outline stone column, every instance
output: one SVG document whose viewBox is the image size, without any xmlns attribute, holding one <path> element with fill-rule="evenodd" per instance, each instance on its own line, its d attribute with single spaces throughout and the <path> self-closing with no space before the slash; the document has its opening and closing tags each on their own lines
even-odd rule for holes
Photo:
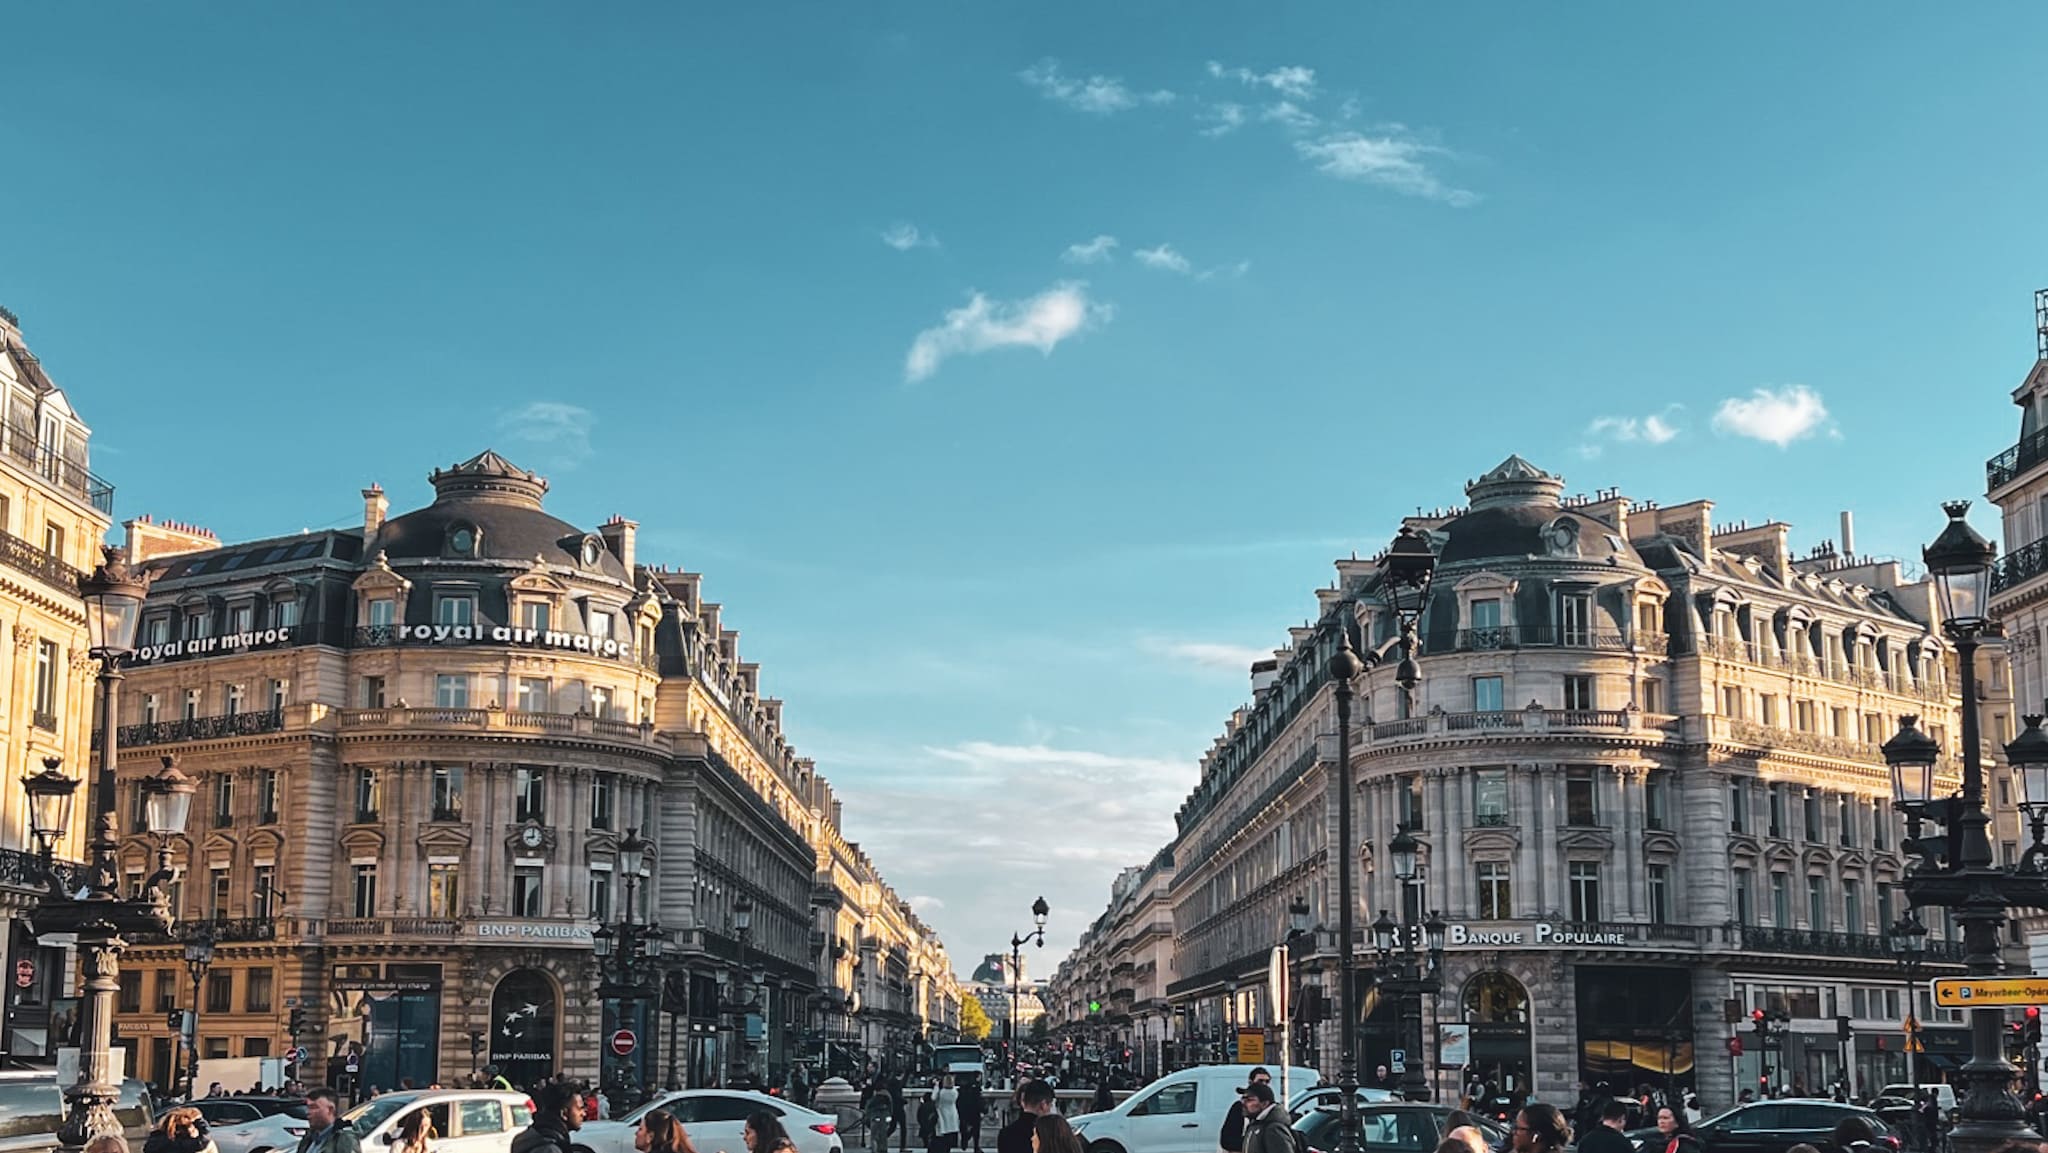
<svg viewBox="0 0 2048 1153">
<path fill-rule="evenodd" d="M 577 891 L 577 879 L 586 875 L 586 857 L 590 830 L 587 800 L 592 770 L 584 765 L 562 766 L 558 774 L 563 780 L 553 782 L 548 811 L 554 818 L 550 823 L 563 832 L 557 843 L 543 907 L 558 916 L 568 916 L 588 895 Z M 623 875 L 615 875 L 615 900 L 625 899 Z"/>
<path fill-rule="evenodd" d="M 1540 767 L 1532 762 L 1508 766 L 1511 803 L 1515 822 L 1520 828 L 1520 839 L 1511 876 L 1514 916 L 1521 921 L 1535 919 L 1544 908 L 1548 882 L 1540 853 L 1542 826 L 1539 798 L 1541 784 Z"/>
<path fill-rule="evenodd" d="M 1430 909 L 1446 907 L 1451 885 L 1455 883 L 1458 853 L 1449 818 L 1449 804 L 1447 796 L 1447 768 L 1433 766 L 1425 770 L 1425 814 L 1431 847 L 1430 862 L 1432 867 L 1426 875 L 1422 899 L 1422 912 L 1425 917 Z"/>
<path fill-rule="evenodd" d="M 1614 858 L 1622 873 L 1623 904 L 1614 911 L 1629 920 L 1644 919 L 1648 913 L 1646 864 L 1643 854 L 1642 837 L 1644 826 L 1642 771 L 1637 765 L 1621 765 L 1612 769 L 1613 792 L 1618 798 L 1620 809 L 1619 846 Z"/>
</svg>

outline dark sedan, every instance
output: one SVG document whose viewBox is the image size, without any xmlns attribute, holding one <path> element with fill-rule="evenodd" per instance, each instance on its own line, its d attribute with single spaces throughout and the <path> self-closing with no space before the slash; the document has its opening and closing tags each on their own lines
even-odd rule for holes
<svg viewBox="0 0 2048 1153">
<path fill-rule="evenodd" d="M 1444 1106 L 1412 1102 L 1361 1104 L 1358 1108 L 1363 1148 L 1373 1153 L 1431 1153 L 1450 1127 L 1446 1121 L 1453 1110 Z M 1333 1104 L 1308 1111 L 1293 1127 L 1313 1150 L 1325 1153 L 1338 1148 L 1339 1110 Z M 1490 1148 L 1503 1148 L 1509 1131 L 1490 1121 L 1480 1118 L 1477 1123 Z"/>
<path fill-rule="evenodd" d="M 1871 1124 L 1880 1145 L 1896 1151 L 1900 1146 L 1895 1130 L 1870 1109 L 1823 1099 L 1783 1099 L 1745 1104 L 1697 1123 L 1693 1130 L 1705 1153 L 1786 1153 L 1792 1146 L 1803 1143 L 1826 1149 L 1835 1126 L 1847 1116 L 1860 1116 Z M 1641 1153 L 1662 1153 L 1663 1144 L 1656 1128 L 1630 1130 L 1628 1136 Z"/>
</svg>

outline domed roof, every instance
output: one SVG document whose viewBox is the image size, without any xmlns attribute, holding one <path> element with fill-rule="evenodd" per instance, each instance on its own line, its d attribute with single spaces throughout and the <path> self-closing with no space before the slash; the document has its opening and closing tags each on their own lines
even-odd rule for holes
<svg viewBox="0 0 2048 1153">
<path fill-rule="evenodd" d="M 554 564 L 570 565 L 630 583 L 630 576 L 615 555 L 600 544 L 593 558 L 586 552 L 586 542 L 600 539 L 599 535 L 545 513 L 541 501 L 548 487 L 546 479 L 518 467 L 489 449 L 466 461 L 429 474 L 437 494 L 430 506 L 386 520 L 370 549 L 383 551 L 390 559 L 498 560 L 523 563 L 541 557 Z"/>
<path fill-rule="evenodd" d="M 1438 532 L 1445 540 L 1438 552 L 1438 565 L 1498 559 L 1524 559 L 1532 557 L 1603 560 L 1618 556 L 1635 562 L 1635 552 L 1604 523 L 1562 505 L 1563 478 L 1549 474 L 1519 456 L 1510 456 L 1503 463 L 1466 486 L 1471 510 L 1442 525 Z"/>
</svg>

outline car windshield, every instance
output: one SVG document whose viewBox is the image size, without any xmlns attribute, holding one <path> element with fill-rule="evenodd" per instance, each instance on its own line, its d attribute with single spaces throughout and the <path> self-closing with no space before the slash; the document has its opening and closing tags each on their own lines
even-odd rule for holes
<svg viewBox="0 0 2048 1153">
<path fill-rule="evenodd" d="M 649 1113 L 658 1108 L 665 1108 L 671 1106 L 677 1098 L 658 1098 L 633 1110 L 618 1120 L 623 1124 L 637 1125 Z"/>
<path fill-rule="evenodd" d="M 343 1116 L 342 1120 L 348 1123 L 360 1136 L 367 1137 L 385 1120 L 418 1098 L 418 1094 L 395 1093 L 380 1096 L 359 1106 Z"/>
</svg>

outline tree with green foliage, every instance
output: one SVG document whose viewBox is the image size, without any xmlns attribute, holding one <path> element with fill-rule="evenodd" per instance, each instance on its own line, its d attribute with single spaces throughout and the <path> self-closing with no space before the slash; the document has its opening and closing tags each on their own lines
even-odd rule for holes
<svg viewBox="0 0 2048 1153">
<path fill-rule="evenodd" d="M 992 1030 L 992 1022 L 981 1004 L 979 998 L 970 993 L 962 998 L 960 1021 L 960 1032 L 963 1037 L 977 1042 L 985 1039 Z"/>
</svg>

